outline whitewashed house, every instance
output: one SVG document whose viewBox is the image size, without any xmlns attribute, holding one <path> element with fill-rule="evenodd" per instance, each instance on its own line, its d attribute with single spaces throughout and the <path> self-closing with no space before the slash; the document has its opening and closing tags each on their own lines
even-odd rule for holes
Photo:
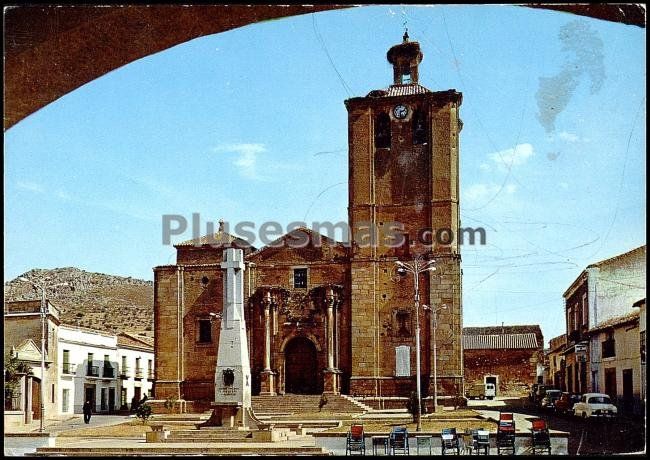
<svg viewBox="0 0 650 460">
<path fill-rule="evenodd" d="M 153 339 L 148 337 L 127 333 L 119 333 L 117 339 L 119 366 L 120 392 L 119 409 L 124 410 L 130 407 L 134 398 L 139 401 L 146 395 L 149 399 L 152 390 L 154 377 L 154 366 Z"/>
<path fill-rule="evenodd" d="M 60 414 L 81 414 L 84 401 L 89 400 L 97 413 L 107 413 L 130 409 L 133 396 L 139 400 L 151 391 L 153 374 L 146 371 L 153 368 L 153 347 L 147 344 L 146 339 L 133 334 L 120 333 L 118 336 L 90 329 L 66 325 L 60 325 L 59 330 L 59 375 L 60 403 L 58 410 Z"/>
</svg>

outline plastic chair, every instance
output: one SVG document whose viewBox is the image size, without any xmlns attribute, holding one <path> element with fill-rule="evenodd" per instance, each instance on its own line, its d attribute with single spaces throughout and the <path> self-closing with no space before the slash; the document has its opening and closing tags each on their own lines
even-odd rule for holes
<svg viewBox="0 0 650 460">
<path fill-rule="evenodd" d="M 442 455 L 446 455 L 448 450 L 456 450 L 456 455 L 460 455 L 460 444 L 456 429 L 457 428 L 443 428 L 441 433 L 441 437 Z"/>
<path fill-rule="evenodd" d="M 396 455 L 398 449 L 402 454 L 409 455 L 409 451 L 408 432 L 406 427 L 394 427 L 390 434 L 390 451 L 392 455 Z"/>
<path fill-rule="evenodd" d="M 531 441 L 532 452 L 534 456 L 539 451 L 546 451 L 550 456 L 551 452 L 551 443 L 549 430 L 545 420 L 537 418 L 532 420 L 531 433 L 532 438 Z"/>
<path fill-rule="evenodd" d="M 346 446 L 346 455 L 353 455 L 354 452 L 356 452 L 360 455 L 365 455 L 366 451 L 365 446 L 365 440 L 364 429 L 363 425 L 357 424 L 353 424 L 350 429 L 347 435 Z"/>
</svg>

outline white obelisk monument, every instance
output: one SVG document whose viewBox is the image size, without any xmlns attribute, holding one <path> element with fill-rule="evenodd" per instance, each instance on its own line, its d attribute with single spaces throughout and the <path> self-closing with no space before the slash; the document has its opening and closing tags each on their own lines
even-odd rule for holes
<svg viewBox="0 0 650 460">
<path fill-rule="evenodd" d="M 223 309 L 220 332 L 215 377 L 215 400 L 213 404 L 214 409 L 212 417 L 214 424 L 223 426 L 248 428 L 251 411 L 251 376 L 246 329 L 244 310 L 244 275 L 245 267 L 242 249 L 229 248 L 224 250 L 223 261 L 220 266 L 225 271 L 223 279 Z"/>
</svg>

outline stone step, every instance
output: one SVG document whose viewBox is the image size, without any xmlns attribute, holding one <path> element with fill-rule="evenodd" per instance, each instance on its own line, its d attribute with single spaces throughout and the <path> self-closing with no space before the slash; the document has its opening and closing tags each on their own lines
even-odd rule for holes
<svg viewBox="0 0 650 460">
<path fill-rule="evenodd" d="M 183 445 L 172 445 L 149 447 L 126 447 L 122 448 L 112 447 L 40 447 L 32 455 L 40 457 L 51 456 L 87 457 L 140 456 L 185 455 L 279 455 L 285 456 L 292 455 L 330 455 L 327 451 L 319 447 L 283 446 L 254 445 L 248 446 L 207 446 L 187 447 Z"/>
</svg>

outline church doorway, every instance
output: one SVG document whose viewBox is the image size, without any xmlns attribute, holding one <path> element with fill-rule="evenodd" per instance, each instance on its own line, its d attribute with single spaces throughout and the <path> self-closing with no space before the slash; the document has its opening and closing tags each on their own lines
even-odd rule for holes
<svg viewBox="0 0 650 460">
<path fill-rule="evenodd" d="M 320 394 L 321 379 L 318 373 L 317 356 L 317 351 L 313 342 L 306 338 L 302 337 L 295 337 L 286 345 L 285 352 L 285 392 L 296 394 Z"/>
</svg>

